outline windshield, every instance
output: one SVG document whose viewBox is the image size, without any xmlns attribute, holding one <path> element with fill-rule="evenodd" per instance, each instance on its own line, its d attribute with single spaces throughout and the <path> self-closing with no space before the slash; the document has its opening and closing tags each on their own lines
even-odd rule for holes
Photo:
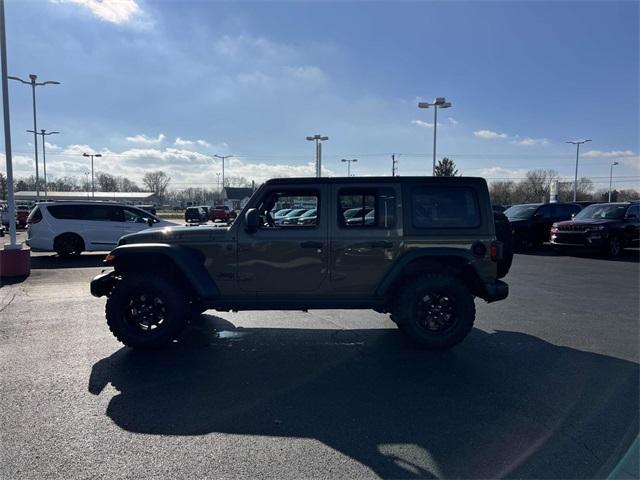
<svg viewBox="0 0 640 480">
<path fill-rule="evenodd" d="M 576 220 L 593 219 L 614 219 L 618 220 L 623 218 L 627 208 L 627 205 L 606 204 L 595 204 L 587 207 L 578 213 L 575 217 Z"/>
<path fill-rule="evenodd" d="M 539 206 L 540 205 L 534 204 L 529 205 L 515 205 L 504 211 L 504 214 L 509 218 L 519 218 L 526 219 L 531 218 Z"/>
</svg>

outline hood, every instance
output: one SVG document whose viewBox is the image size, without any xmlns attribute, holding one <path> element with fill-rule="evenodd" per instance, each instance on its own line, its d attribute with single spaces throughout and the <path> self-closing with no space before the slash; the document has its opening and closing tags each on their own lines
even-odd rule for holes
<svg viewBox="0 0 640 480">
<path fill-rule="evenodd" d="M 613 219 L 581 219 L 577 220 L 572 220 L 562 221 L 554 223 L 556 226 L 577 225 L 608 225 L 615 224 L 621 222 L 621 220 Z"/>
<path fill-rule="evenodd" d="M 527 226 L 532 222 L 528 219 L 520 218 L 512 218 L 514 219 L 509 219 L 509 224 L 513 227 L 515 228 Z"/>
<path fill-rule="evenodd" d="M 200 226 L 171 226 L 169 227 L 155 227 L 139 232 L 123 236 L 119 241 L 119 245 L 138 243 L 202 243 L 216 241 L 224 241 L 228 239 L 230 227 Z"/>
</svg>

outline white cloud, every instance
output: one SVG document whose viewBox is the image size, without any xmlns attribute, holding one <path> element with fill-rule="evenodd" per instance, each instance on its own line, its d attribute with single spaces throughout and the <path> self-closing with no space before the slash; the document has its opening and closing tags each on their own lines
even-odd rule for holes
<svg viewBox="0 0 640 480">
<path fill-rule="evenodd" d="M 196 140 L 192 140 L 184 139 L 180 137 L 177 137 L 174 143 L 175 146 L 184 147 L 191 147 L 196 145 L 207 148 L 211 148 L 213 146 L 208 142 L 201 139 Z M 225 146 L 227 144 L 222 144 Z"/>
<path fill-rule="evenodd" d="M 297 57 L 295 49 L 285 44 L 279 44 L 263 37 L 256 37 L 245 35 L 233 36 L 225 35 L 215 42 L 213 47 L 216 53 L 222 56 L 235 61 L 244 61 L 250 58 L 256 61 L 262 61 L 266 60 L 271 62 L 275 61 L 284 62 Z"/>
<path fill-rule="evenodd" d="M 522 146 L 533 146 L 548 145 L 549 143 L 548 139 L 543 138 L 535 139 L 537 138 L 526 137 L 521 139 L 517 137 L 516 138 L 512 143 Z"/>
<path fill-rule="evenodd" d="M 160 133 L 157 138 L 149 137 L 143 134 L 139 134 L 132 136 L 126 137 L 126 140 L 133 143 L 138 143 L 151 145 L 154 144 L 158 144 L 162 142 L 166 138 L 164 134 Z"/>
<path fill-rule="evenodd" d="M 635 157 L 639 155 L 631 150 L 619 150 L 607 151 L 593 150 L 589 150 L 583 154 L 584 157 L 601 158 L 616 158 Z"/>
<path fill-rule="evenodd" d="M 500 133 L 490 130 L 479 130 L 473 132 L 476 137 L 479 137 L 485 139 L 498 139 L 496 138 L 504 139 L 508 138 L 508 135 L 504 133 Z"/>
<path fill-rule="evenodd" d="M 49 150 L 51 150 L 56 151 L 61 149 L 61 147 L 55 144 L 45 141 L 45 147 Z"/>
<path fill-rule="evenodd" d="M 83 153 L 94 154 L 99 152 L 88 145 L 84 144 L 73 144 L 64 148 L 62 152 L 64 155 L 75 156 L 80 155 L 81 157 Z"/>
<path fill-rule="evenodd" d="M 314 83 L 325 83 L 327 80 L 327 76 L 319 67 L 315 66 L 299 66 L 297 67 L 285 67 L 285 72 L 291 77 L 295 79 L 300 80 L 307 82 Z"/>
<path fill-rule="evenodd" d="M 426 128 L 433 128 L 434 124 L 433 123 L 429 123 L 421 120 L 413 120 L 412 119 L 411 124 L 421 127 Z M 442 125 L 439 121 L 438 123 L 438 127 L 441 127 Z"/>
<path fill-rule="evenodd" d="M 180 138 L 182 137 L 177 137 L 174 143 L 174 145 L 183 147 L 189 146 L 193 146 L 195 142 L 188 140 Z"/>
<path fill-rule="evenodd" d="M 640 155 L 637 153 L 630 150 L 615 150 L 609 151 L 591 150 L 584 153 L 583 157 L 594 158 L 605 158 L 611 160 L 616 160 L 629 167 L 640 170 Z"/>
<path fill-rule="evenodd" d="M 93 14 L 102 20 L 117 24 L 123 24 L 132 21 L 135 17 L 140 15 L 142 11 L 136 0 L 50 0 L 51 2 L 60 4 L 65 3 L 70 3 L 79 5 L 89 10 Z"/>
<path fill-rule="evenodd" d="M 448 119 L 449 123 L 453 125 L 457 125 L 459 122 L 455 119 L 452 117 L 448 117 Z"/>
<path fill-rule="evenodd" d="M 524 177 L 527 172 L 527 169 L 508 169 L 503 167 L 495 166 L 479 169 L 478 175 L 485 178 L 492 180 L 511 180 L 520 179 Z M 474 172 L 473 175 L 477 175 Z"/>
</svg>

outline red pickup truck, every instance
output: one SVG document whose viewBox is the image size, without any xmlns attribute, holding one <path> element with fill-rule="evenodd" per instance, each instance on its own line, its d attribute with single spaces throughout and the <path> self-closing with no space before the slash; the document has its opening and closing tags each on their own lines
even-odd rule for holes
<svg viewBox="0 0 640 480">
<path fill-rule="evenodd" d="M 210 219 L 215 222 L 216 220 L 220 220 L 224 222 L 228 222 L 232 221 L 237 217 L 237 213 L 231 209 L 227 206 L 222 205 L 218 205 L 210 208 Z"/>
</svg>

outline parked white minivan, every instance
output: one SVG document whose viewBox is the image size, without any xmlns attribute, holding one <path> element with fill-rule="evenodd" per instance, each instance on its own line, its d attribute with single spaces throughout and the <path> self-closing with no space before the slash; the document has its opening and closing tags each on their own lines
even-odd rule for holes
<svg viewBox="0 0 640 480">
<path fill-rule="evenodd" d="M 79 255 L 82 251 L 99 251 L 110 250 L 116 246 L 121 236 L 146 229 L 171 226 L 176 224 L 159 219 L 150 213 L 141 209 L 117 203 L 107 202 L 85 202 L 71 201 L 69 202 L 43 202 L 34 207 L 27 220 L 27 244 L 35 251 L 55 251 L 61 256 Z"/>
</svg>

